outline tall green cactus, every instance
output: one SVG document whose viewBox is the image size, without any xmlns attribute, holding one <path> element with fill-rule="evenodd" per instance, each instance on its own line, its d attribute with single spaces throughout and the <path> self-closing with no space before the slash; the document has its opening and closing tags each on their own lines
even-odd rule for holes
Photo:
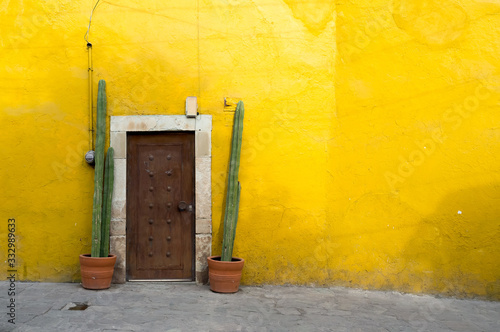
<svg viewBox="0 0 500 332">
<path fill-rule="evenodd" d="M 108 148 L 106 167 L 106 176 L 104 186 L 104 198 L 103 195 L 104 162 L 105 133 L 106 129 L 106 109 L 107 105 L 106 94 L 106 84 L 104 80 L 100 80 L 98 86 L 97 112 L 96 135 L 95 160 L 94 192 L 93 203 L 92 226 L 92 242 L 91 257 L 107 257 L 109 252 L 109 228 L 111 209 L 111 201 L 113 186 L 114 169 L 113 160 L 113 148 Z M 103 209 L 103 200 L 105 204 Z"/>
<path fill-rule="evenodd" d="M 106 160 L 104 175 L 103 204 L 102 213 L 101 241 L 100 252 L 100 257 L 108 257 L 109 251 L 109 236 L 110 230 L 111 210 L 113 189 L 114 177 L 114 150 L 111 146 L 107 151 Z"/>
<path fill-rule="evenodd" d="M 224 229 L 221 261 L 231 261 L 238 218 L 238 214 L 241 186 L 238 180 L 242 139 L 244 111 L 244 106 L 241 100 L 237 105 L 234 117 L 229 170 L 228 177 L 228 186 L 226 200 L 226 204 L 224 220 Z"/>
</svg>

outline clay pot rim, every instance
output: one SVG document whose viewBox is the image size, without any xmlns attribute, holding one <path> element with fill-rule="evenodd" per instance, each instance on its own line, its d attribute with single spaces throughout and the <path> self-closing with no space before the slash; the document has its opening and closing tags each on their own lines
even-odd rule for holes
<svg viewBox="0 0 500 332">
<path fill-rule="evenodd" d="M 242 258 L 236 257 L 233 256 L 231 262 L 223 261 L 220 260 L 221 256 L 222 255 L 218 255 L 214 256 L 210 256 L 206 259 L 211 260 L 217 262 L 223 263 L 226 264 L 235 264 L 240 263 L 246 261 Z"/>
<path fill-rule="evenodd" d="M 114 254 L 109 254 L 108 257 L 91 257 L 91 254 L 80 254 L 79 257 L 81 257 L 85 259 L 105 259 L 114 258 L 117 256 Z"/>
</svg>

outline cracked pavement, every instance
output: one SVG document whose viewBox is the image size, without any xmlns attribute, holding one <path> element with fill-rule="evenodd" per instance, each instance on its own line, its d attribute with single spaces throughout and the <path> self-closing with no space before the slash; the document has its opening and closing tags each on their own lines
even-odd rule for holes
<svg viewBox="0 0 500 332">
<path fill-rule="evenodd" d="M 342 288 L 319 288 L 288 286 L 266 286 L 258 287 L 242 286 L 237 294 L 219 294 L 211 292 L 208 287 L 189 283 L 131 282 L 119 285 L 112 285 L 110 289 L 101 291 L 85 290 L 77 283 L 38 283 L 16 282 L 15 309 L 15 324 L 8 323 L 9 283 L 2 280 L 0 284 L 0 302 L 4 313 L 0 322 L 0 331 L 138 331 L 346 331 L 500 331 L 500 302 L 419 296 L 392 292 L 370 291 Z M 70 310 L 81 308 L 89 305 L 85 310 Z"/>
</svg>

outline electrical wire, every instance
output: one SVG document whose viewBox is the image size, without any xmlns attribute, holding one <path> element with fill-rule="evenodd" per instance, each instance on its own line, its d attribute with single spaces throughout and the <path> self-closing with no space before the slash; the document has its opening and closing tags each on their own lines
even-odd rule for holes
<svg viewBox="0 0 500 332">
<path fill-rule="evenodd" d="M 88 100 L 89 106 L 89 146 L 90 150 L 94 150 L 95 145 L 94 138 L 93 103 L 93 75 L 92 52 L 92 44 L 87 42 L 88 56 L 88 80 L 89 88 L 88 92 L 89 92 L 88 96 L 89 102 Z"/>
<path fill-rule="evenodd" d="M 95 148 L 94 136 L 93 113 L 93 75 L 92 52 L 92 45 L 89 41 L 91 24 L 93 14 L 96 8 L 100 2 L 100 0 L 97 1 L 92 10 L 90 15 L 88 28 L 84 38 L 87 43 L 88 55 L 88 73 L 89 79 L 88 77 L 89 85 L 89 148 L 94 151 Z"/>
<path fill-rule="evenodd" d="M 88 29 L 84 37 L 84 38 L 88 45 L 90 43 L 87 38 L 88 36 L 89 38 L 91 24 L 93 13 L 96 8 L 98 5 L 100 1 L 101 0 L 97 0 L 97 1 L 91 12 L 91 16 L 90 14 Z"/>
</svg>

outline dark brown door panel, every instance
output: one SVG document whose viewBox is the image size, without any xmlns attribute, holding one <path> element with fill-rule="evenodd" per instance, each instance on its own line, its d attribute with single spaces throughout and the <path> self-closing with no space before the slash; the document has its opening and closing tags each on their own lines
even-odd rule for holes
<svg viewBox="0 0 500 332">
<path fill-rule="evenodd" d="M 194 274 L 194 133 L 190 132 L 170 133 L 128 133 L 127 139 L 127 280 L 142 279 L 172 279 L 193 280 Z"/>
</svg>

